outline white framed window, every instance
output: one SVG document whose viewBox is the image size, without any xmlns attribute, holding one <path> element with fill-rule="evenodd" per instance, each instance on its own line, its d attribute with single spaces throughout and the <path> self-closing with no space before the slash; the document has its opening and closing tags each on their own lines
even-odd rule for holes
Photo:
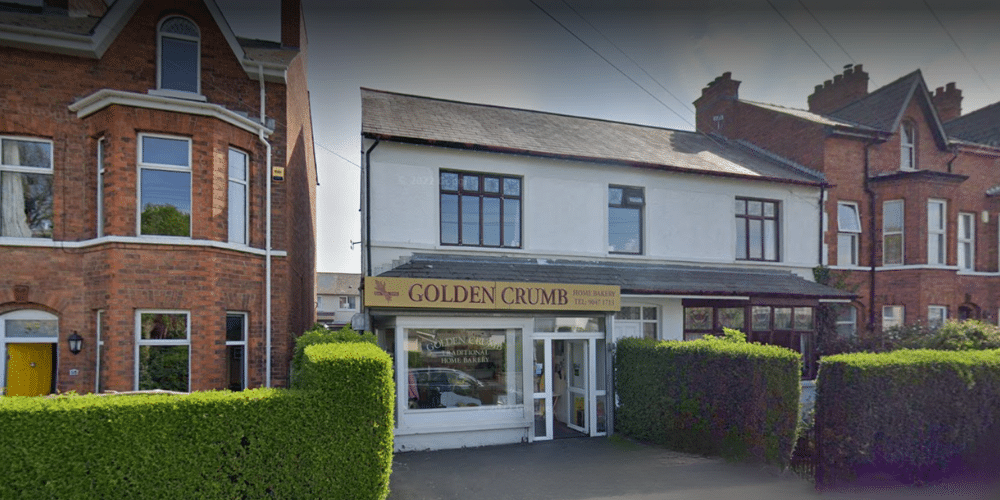
<svg viewBox="0 0 1000 500">
<path fill-rule="evenodd" d="M 196 24 L 190 20 L 179 16 L 171 16 L 162 20 L 159 25 L 157 35 L 157 46 L 158 54 L 157 77 L 158 89 L 200 94 L 200 32 Z"/>
<path fill-rule="evenodd" d="M 625 326 L 623 322 L 631 323 L 638 326 L 641 331 L 641 337 L 651 339 L 659 339 L 658 314 L 658 307 L 654 306 L 640 305 L 623 305 L 615 315 L 616 328 Z"/>
<path fill-rule="evenodd" d="M 927 323 L 930 328 L 937 328 L 943 325 L 948 316 L 947 306 L 931 305 L 928 308 L 928 316 Z"/>
<path fill-rule="evenodd" d="M 973 271 L 975 266 L 975 214 L 971 213 L 959 213 L 958 220 L 957 255 L 959 270 Z"/>
<path fill-rule="evenodd" d="M 106 312 L 102 309 L 96 311 L 95 320 L 95 337 L 97 356 L 96 354 L 95 379 L 95 393 L 102 393 L 105 388 L 105 374 L 106 370 L 104 360 L 105 352 L 104 343 L 105 333 L 104 328 L 105 324 L 104 317 Z"/>
<path fill-rule="evenodd" d="M 836 320 L 836 329 L 839 336 L 843 338 L 857 337 L 857 310 L 853 305 L 847 304 L 839 304 L 836 308 L 837 317 Z"/>
<path fill-rule="evenodd" d="M 849 202 L 838 202 L 838 238 L 837 251 L 838 255 L 837 260 L 837 265 L 859 265 L 858 253 L 861 228 L 857 203 Z"/>
<path fill-rule="evenodd" d="M 226 316 L 226 389 L 239 392 L 247 387 L 247 325 L 247 312 L 228 312 Z"/>
<path fill-rule="evenodd" d="M 916 132 L 914 124 L 910 120 L 902 123 L 900 130 L 900 170 L 914 170 L 916 167 Z"/>
<path fill-rule="evenodd" d="M 946 202 L 942 200 L 929 199 L 927 207 L 928 213 L 928 233 L 927 262 L 931 265 L 945 265 L 947 257 L 946 236 Z"/>
<path fill-rule="evenodd" d="M 342 310 L 357 310 L 357 297 L 353 296 L 339 296 L 339 308 Z"/>
<path fill-rule="evenodd" d="M 150 134 L 140 134 L 138 139 L 139 191 L 138 216 L 138 234 L 143 235 L 153 235 L 191 237 L 191 139 Z"/>
<path fill-rule="evenodd" d="M 894 327 L 902 326 L 905 319 L 905 310 L 903 306 L 895 305 L 888 305 L 882 307 L 882 328 L 884 329 Z"/>
<path fill-rule="evenodd" d="M 228 165 L 229 178 L 228 185 L 228 242 L 243 244 L 248 244 L 248 222 L 249 218 L 248 195 L 248 155 L 241 151 L 229 148 Z"/>
<path fill-rule="evenodd" d="M 177 310 L 137 310 L 135 314 L 136 341 L 135 346 L 135 364 L 134 384 L 136 390 L 146 390 L 159 389 L 182 392 L 190 392 L 190 312 Z"/>
<path fill-rule="evenodd" d="M 52 238 L 53 226 L 53 148 L 52 141 L 12 136 L 0 136 L 0 237 L 23 238 Z"/>
<path fill-rule="evenodd" d="M 611 184 L 608 191 L 609 195 L 608 218 L 608 251 L 612 253 L 643 254 L 644 194 L 644 189 L 640 187 L 616 186 Z"/>
<path fill-rule="evenodd" d="M 904 200 L 891 200 L 883 203 L 883 265 L 900 265 L 904 263 Z"/>
<path fill-rule="evenodd" d="M 104 163 L 105 159 L 105 139 L 102 137 L 97 140 L 97 154 L 96 158 L 97 172 L 96 186 L 97 190 L 96 203 L 96 234 L 98 238 L 104 236 L 105 223 L 104 218 L 104 185 L 105 167 Z"/>
</svg>

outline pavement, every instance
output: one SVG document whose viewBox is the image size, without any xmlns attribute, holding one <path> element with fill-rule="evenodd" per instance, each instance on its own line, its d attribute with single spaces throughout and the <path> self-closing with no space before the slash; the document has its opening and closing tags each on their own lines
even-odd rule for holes
<svg viewBox="0 0 1000 500">
<path fill-rule="evenodd" d="M 730 463 L 720 459 L 680 453 L 614 436 L 610 438 L 573 438 L 536 443 L 441 451 L 397 453 L 393 461 L 389 500 L 440 500 L 457 499 L 480 500 L 538 499 L 553 500 L 689 500 L 728 499 L 751 500 L 795 499 L 858 500 L 933 499 L 999 500 L 1000 491 L 969 483 L 946 484 L 917 488 L 888 483 L 874 478 L 842 490 L 817 492 L 811 482 L 772 466 Z"/>
</svg>

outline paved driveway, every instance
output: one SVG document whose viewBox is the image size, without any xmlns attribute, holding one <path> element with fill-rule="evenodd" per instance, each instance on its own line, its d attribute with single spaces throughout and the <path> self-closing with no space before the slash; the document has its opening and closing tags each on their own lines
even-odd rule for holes
<svg viewBox="0 0 1000 500">
<path fill-rule="evenodd" d="M 554 500 L 692 500 L 715 499 L 764 500 L 782 499 L 875 500 L 957 498 L 966 500 L 997 499 L 996 492 L 945 485 L 932 488 L 904 488 L 880 486 L 859 486 L 849 491 L 817 493 L 810 483 L 789 472 L 782 473 L 771 467 L 728 463 L 720 459 L 704 458 L 631 442 L 616 437 L 564 439 L 541 443 L 440 451 L 400 453 L 394 456 L 390 500 L 437 500 L 456 499 L 479 500 L 539 499 Z"/>
</svg>

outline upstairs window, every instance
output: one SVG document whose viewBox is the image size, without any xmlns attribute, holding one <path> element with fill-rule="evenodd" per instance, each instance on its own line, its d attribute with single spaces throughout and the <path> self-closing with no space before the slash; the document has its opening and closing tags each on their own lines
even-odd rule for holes
<svg viewBox="0 0 1000 500">
<path fill-rule="evenodd" d="M 440 232 L 442 245 L 452 245 L 519 248 L 521 244 L 521 178 L 488 174 L 440 171 Z"/>
<path fill-rule="evenodd" d="M 248 225 L 248 189 L 247 154 L 238 150 L 230 149 L 228 163 L 229 178 L 228 183 L 228 242 L 247 245 Z"/>
<path fill-rule="evenodd" d="M 975 214 L 971 213 L 960 213 L 958 219 L 958 245 L 957 252 L 959 270 L 973 271 L 975 262 Z"/>
<path fill-rule="evenodd" d="M 912 122 L 904 122 L 900 128 L 900 170 L 912 170 L 916 168 L 916 151 L 915 146 L 916 140 L 915 136 L 916 132 Z"/>
<path fill-rule="evenodd" d="M 609 212 L 608 237 L 609 251 L 612 253 L 641 254 L 643 250 L 642 234 L 643 230 L 643 218 L 644 196 L 643 189 L 639 187 L 609 186 Z"/>
<path fill-rule="evenodd" d="M 859 240 L 861 230 L 860 221 L 857 204 L 853 203 L 842 202 L 838 204 L 838 235 L 837 250 L 838 254 L 837 265 L 849 265 L 856 266 L 859 262 L 858 256 Z"/>
<path fill-rule="evenodd" d="M 779 252 L 779 205 L 777 201 L 743 198 L 736 198 L 735 204 L 737 236 L 736 241 L 736 259 L 741 260 L 778 261 L 780 257 Z"/>
<path fill-rule="evenodd" d="M 357 297 L 353 296 L 341 296 L 339 299 L 340 304 L 339 307 L 342 310 L 357 310 L 356 301 Z"/>
<path fill-rule="evenodd" d="M 161 21 L 158 33 L 158 89 L 171 90 L 194 93 L 200 93 L 200 34 L 198 27 L 191 21 L 182 17 L 172 16 Z"/>
<path fill-rule="evenodd" d="M 0 237 L 25 238 L 51 238 L 53 222 L 53 163 L 51 142 L 24 138 L 0 136 Z"/>
<path fill-rule="evenodd" d="M 904 261 L 904 200 L 892 200 L 884 202 L 883 207 L 883 265 L 902 265 Z"/>
<path fill-rule="evenodd" d="M 944 200 L 928 200 L 928 232 L 927 263 L 933 265 L 945 265 L 947 256 L 946 253 L 946 203 Z"/>
<path fill-rule="evenodd" d="M 139 235 L 181 236 L 186 237 L 191 236 L 191 139 L 146 135 L 139 135 Z"/>
</svg>

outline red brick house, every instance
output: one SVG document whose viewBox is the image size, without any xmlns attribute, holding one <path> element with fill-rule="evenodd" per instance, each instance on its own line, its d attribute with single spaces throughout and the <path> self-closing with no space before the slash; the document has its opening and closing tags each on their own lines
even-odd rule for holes
<svg viewBox="0 0 1000 500">
<path fill-rule="evenodd" d="M 845 276 L 847 285 L 854 287 L 859 298 L 850 305 L 841 307 L 837 326 L 844 331 L 877 331 L 886 326 L 922 322 L 935 324 L 947 318 L 975 318 L 996 323 L 998 318 L 1000 274 L 998 267 L 998 226 L 1000 222 L 1000 130 L 1000 109 L 995 105 L 961 116 L 961 92 L 952 82 L 931 92 L 919 69 L 869 93 L 867 73 L 858 64 L 818 86 L 808 98 L 808 111 L 740 99 L 737 82 L 727 72 L 705 87 L 695 105 L 698 130 L 720 135 L 758 149 L 763 154 L 777 156 L 824 173 L 831 186 L 826 193 L 822 261 Z"/>
<path fill-rule="evenodd" d="M 313 323 L 314 309 L 316 172 L 306 76 L 306 36 L 299 1 L 282 1 L 281 43 L 236 37 L 213 0 L 60 0 L 37 7 L 0 4 L 0 221 L 0 346 L 5 354 L 0 379 L 8 394 L 163 388 L 184 391 L 286 385 L 293 337 Z"/>
</svg>

